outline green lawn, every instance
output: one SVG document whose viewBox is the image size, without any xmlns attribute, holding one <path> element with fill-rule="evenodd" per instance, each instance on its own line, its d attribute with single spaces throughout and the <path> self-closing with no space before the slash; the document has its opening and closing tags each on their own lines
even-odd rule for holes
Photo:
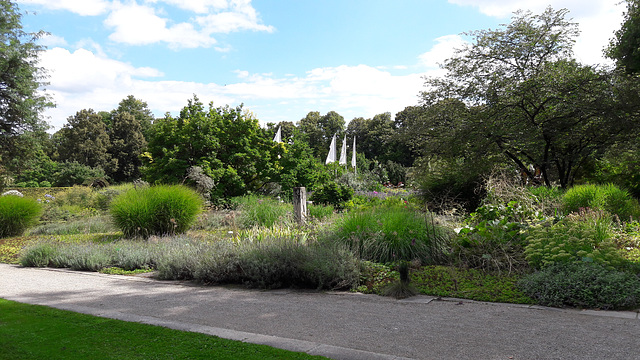
<svg viewBox="0 0 640 360">
<path fill-rule="evenodd" d="M 267 346 L 250 344 L 206 335 L 175 330 L 154 326 L 102 318 L 60 310 L 42 306 L 29 305 L 0 299 L 0 359 L 20 360 L 25 359 L 146 359 L 324 359 L 323 357 L 277 349 Z"/>
</svg>

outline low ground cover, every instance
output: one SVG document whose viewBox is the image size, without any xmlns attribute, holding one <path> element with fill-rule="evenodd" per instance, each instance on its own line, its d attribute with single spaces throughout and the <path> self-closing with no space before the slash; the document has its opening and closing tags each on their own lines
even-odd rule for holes
<svg viewBox="0 0 640 360">
<path fill-rule="evenodd" d="M 162 327 L 95 317 L 41 306 L 23 304 L 0 299 L 0 359 L 14 360 L 21 359 L 169 359 L 325 359 L 323 357 L 277 349 L 272 347 L 229 340 L 203 334 L 174 330 Z"/>
</svg>

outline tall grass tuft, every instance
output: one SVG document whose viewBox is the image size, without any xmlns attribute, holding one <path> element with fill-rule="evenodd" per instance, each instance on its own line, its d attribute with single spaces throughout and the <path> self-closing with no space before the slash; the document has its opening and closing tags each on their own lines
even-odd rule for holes
<svg viewBox="0 0 640 360">
<path fill-rule="evenodd" d="M 243 228 L 249 228 L 255 226 L 270 227 L 279 222 L 287 223 L 291 221 L 293 210 L 292 204 L 282 203 L 275 199 L 266 197 L 261 197 L 253 195 L 249 195 L 233 199 L 238 205 L 240 212 L 236 223 Z"/>
<path fill-rule="evenodd" d="M 405 260 L 409 261 L 417 259 L 426 263 L 437 263 L 441 259 L 450 235 L 446 229 L 435 224 L 428 215 L 404 206 L 381 206 L 368 209 L 350 212 L 337 222 L 333 235 L 334 240 L 347 244 L 361 259 L 379 262 L 391 262 L 399 260 Z"/>
<path fill-rule="evenodd" d="M 624 221 L 628 220 L 632 217 L 637 219 L 640 215 L 640 207 L 635 199 L 625 190 L 618 188 L 616 185 L 610 184 L 601 185 L 589 184 L 575 186 L 567 191 L 563 197 L 563 205 L 564 209 L 567 213 L 576 212 L 581 208 L 590 208 L 596 210 L 603 210 L 617 216 Z"/>
<path fill-rule="evenodd" d="M 0 196 L 0 238 L 20 235 L 29 227 L 35 224 L 38 220 L 42 212 L 41 205 L 35 200 L 11 195 Z"/>
<path fill-rule="evenodd" d="M 126 237 L 140 237 L 147 238 L 152 235 L 171 235 L 185 232 L 194 222 L 202 209 L 202 199 L 197 193 L 187 187 L 176 185 L 172 186 L 160 185 L 147 188 L 130 190 L 113 199 L 110 205 L 110 212 L 115 222 Z"/>
</svg>

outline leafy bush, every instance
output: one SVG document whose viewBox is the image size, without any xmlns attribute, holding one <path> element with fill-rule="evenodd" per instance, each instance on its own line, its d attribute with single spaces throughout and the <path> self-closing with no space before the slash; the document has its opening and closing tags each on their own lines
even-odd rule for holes
<svg viewBox="0 0 640 360">
<path fill-rule="evenodd" d="M 135 237 L 139 236 L 146 238 L 152 235 L 158 235 L 175 234 L 185 232 L 194 222 L 202 207 L 202 199 L 197 193 L 184 186 L 167 186 L 161 185 L 138 190 L 134 189 L 128 191 L 113 199 L 110 206 L 110 212 L 117 226 L 122 230 L 124 235 L 128 237 Z"/>
<path fill-rule="evenodd" d="M 583 262 L 570 264 L 560 263 L 548 266 L 537 272 L 524 277 L 519 283 L 519 287 L 529 296 L 537 301 L 539 305 L 558 307 L 566 306 L 584 308 L 594 308 L 610 310 L 619 309 L 632 309 L 640 305 L 640 278 L 633 274 L 607 269 L 597 264 Z"/>
<path fill-rule="evenodd" d="M 436 225 L 428 215 L 418 212 L 407 206 L 382 206 L 373 208 L 353 211 L 347 214 L 335 224 L 334 231 L 330 236 L 334 241 L 346 244 L 362 259 L 380 262 L 389 262 L 399 260 L 406 260 L 410 261 L 416 259 L 429 263 L 434 263 L 442 260 L 444 250 L 449 239 L 449 235 L 446 229 Z"/>
<path fill-rule="evenodd" d="M 272 198 L 262 197 L 252 195 L 240 197 L 234 199 L 240 213 L 237 219 L 237 224 L 244 228 L 248 228 L 256 226 L 272 227 L 275 223 L 288 220 L 291 216 L 293 212 L 292 204 L 282 203 Z"/>
<path fill-rule="evenodd" d="M 53 184 L 58 187 L 68 187 L 83 184 L 89 180 L 97 178 L 105 178 L 106 176 L 104 170 L 98 166 L 94 168 L 74 161 L 72 162 L 68 162 L 58 163 L 57 170 L 54 175 Z"/>
<path fill-rule="evenodd" d="M 612 238 L 613 234 L 611 230 L 612 224 L 610 218 L 602 212 L 584 209 L 576 213 L 569 215 L 556 224 L 545 224 L 534 227 L 529 230 L 528 243 L 524 252 L 527 261 L 535 268 L 539 268 L 556 263 L 589 262 L 595 262 L 607 267 L 619 267 L 623 265 L 623 259 Z"/>
<path fill-rule="evenodd" d="M 640 207 L 637 200 L 631 197 L 627 191 L 619 188 L 615 185 L 611 184 L 601 185 L 588 184 L 575 186 L 567 191 L 564 195 L 563 200 L 564 210 L 567 212 L 575 212 L 582 208 L 589 208 L 606 211 L 617 216 L 622 220 L 626 220 L 632 217 L 637 219 L 640 215 Z"/>
<path fill-rule="evenodd" d="M 58 206 L 65 205 L 74 206 L 78 206 L 84 208 L 93 208 L 94 204 L 95 198 L 97 194 L 94 190 L 89 187 L 85 186 L 81 186 L 77 185 L 69 188 L 59 193 L 53 198 Z"/>
<path fill-rule="evenodd" d="M 521 270 L 527 266 L 523 253 L 525 242 L 523 232 L 526 227 L 525 222 L 532 217 L 531 211 L 521 206 L 515 201 L 511 201 L 506 206 L 500 205 L 496 206 L 490 204 L 479 207 L 475 213 L 470 214 L 468 225 L 459 229 L 453 247 L 453 254 L 456 262 L 465 267 L 499 271 L 507 270 L 508 272 Z"/>
<path fill-rule="evenodd" d="M 330 205 L 337 209 L 344 209 L 344 204 L 352 198 L 354 193 L 353 189 L 346 185 L 332 181 L 327 183 L 317 186 L 310 197 L 310 200 L 317 204 Z"/>
<path fill-rule="evenodd" d="M 0 196 L 0 238 L 20 235 L 30 226 L 35 224 L 38 220 L 43 210 L 36 200 L 28 198 L 10 195 Z"/>
</svg>

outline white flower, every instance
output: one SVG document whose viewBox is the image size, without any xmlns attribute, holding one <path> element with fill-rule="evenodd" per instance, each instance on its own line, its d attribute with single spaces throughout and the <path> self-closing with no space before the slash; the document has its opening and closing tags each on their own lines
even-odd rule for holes
<svg viewBox="0 0 640 360">
<path fill-rule="evenodd" d="M 2 194 L 2 196 L 12 195 L 21 197 L 25 196 L 22 193 L 16 190 L 9 190 Z"/>
</svg>

